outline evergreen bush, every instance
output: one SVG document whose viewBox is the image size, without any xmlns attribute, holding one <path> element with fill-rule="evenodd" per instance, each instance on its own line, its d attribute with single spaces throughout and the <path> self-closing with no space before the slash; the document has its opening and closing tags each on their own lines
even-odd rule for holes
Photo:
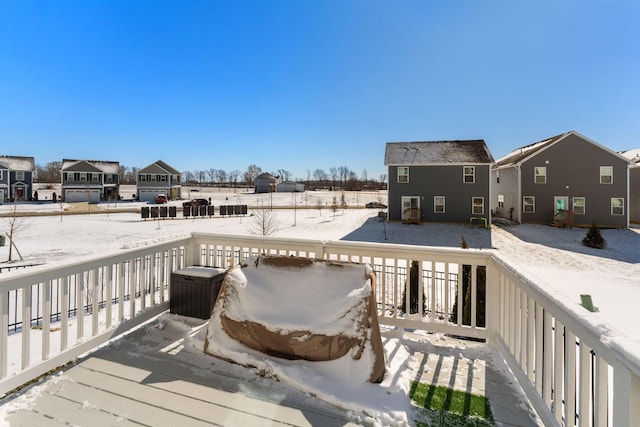
<svg viewBox="0 0 640 427">
<path fill-rule="evenodd" d="M 598 227 L 595 222 L 591 226 L 585 237 L 582 241 L 582 244 L 589 247 L 600 249 L 606 248 L 606 241 L 602 236 Z"/>
</svg>

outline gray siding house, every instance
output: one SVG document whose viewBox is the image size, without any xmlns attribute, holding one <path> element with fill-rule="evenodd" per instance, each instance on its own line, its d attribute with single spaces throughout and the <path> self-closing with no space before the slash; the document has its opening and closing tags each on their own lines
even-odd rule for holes
<svg viewBox="0 0 640 427">
<path fill-rule="evenodd" d="M 35 162 L 33 157 L 11 156 L 0 155 L 0 203 L 11 201 L 31 200 L 33 196 L 33 177 L 35 169 Z"/>
<path fill-rule="evenodd" d="M 254 189 L 255 193 L 263 193 L 278 192 L 278 178 L 277 178 L 270 174 L 265 172 L 256 177 L 254 181 Z"/>
<path fill-rule="evenodd" d="M 96 203 L 102 200 L 115 200 L 119 198 L 119 175 L 120 169 L 119 162 L 107 161 L 63 159 L 62 163 L 61 178 L 61 189 L 64 202 L 91 202 Z"/>
<path fill-rule="evenodd" d="M 629 219 L 631 223 L 640 224 L 640 148 L 632 150 L 629 150 L 621 153 L 624 157 L 631 161 L 632 165 L 629 171 Z"/>
<path fill-rule="evenodd" d="M 490 224 L 490 168 L 494 160 L 484 140 L 464 140 L 457 141 L 390 142 L 386 144 L 385 164 L 388 168 L 388 217 L 390 221 L 419 222 L 440 222 L 469 223 L 473 218 Z"/>
<path fill-rule="evenodd" d="M 137 196 L 137 200 L 146 202 L 155 201 L 157 194 L 164 194 L 171 200 L 177 199 L 181 198 L 181 173 L 161 160 L 159 160 L 138 171 L 136 176 Z"/>
<path fill-rule="evenodd" d="M 587 226 L 595 222 L 598 226 L 613 227 L 628 227 L 628 179 L 630 161 L 622 156 L 574 131 L 570 131 L 517 149 L 497 160 L 492 170 L 492 195 L 491 206 L 495 215 L 511 219 L 520 223 L 531 223 L 550 224 L 570 217 L 574 225 Z"/>
</svg>

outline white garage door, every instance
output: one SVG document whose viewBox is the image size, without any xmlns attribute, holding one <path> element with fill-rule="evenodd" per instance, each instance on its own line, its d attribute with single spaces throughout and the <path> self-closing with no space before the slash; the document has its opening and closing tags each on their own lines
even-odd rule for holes
<svg viewBox="0 0 640 427">
<path fill-rule="evenodd" d="M 139 201 L 144 202 L 155 202 L 155 197 L 159 194 L 163 192 L 156 190 L 140 190 L 139 193 Z"/>
<path fill-rule="evenodd" d="M 69 203 L 78 202 L 100 202 L 100 190 L 66 190 L 65 195 L 65 202 Z"/>
</svg>

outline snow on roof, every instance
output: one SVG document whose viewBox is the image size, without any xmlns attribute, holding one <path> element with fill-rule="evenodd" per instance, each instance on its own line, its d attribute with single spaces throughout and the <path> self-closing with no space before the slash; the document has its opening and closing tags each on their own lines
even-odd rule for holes
<svg viewBox="0 0 640 427">
<path fill-rule="evenodd" d="M 620 154 L 624 157 L 630 160 L 634 163 L 636 164 L 640 164 L 640 148 L 637 148 L 629 150 L 623 151 L 618 154 Z"/>
<path fill-rule="evenodd" d="M 35 169 L 34 157 L 12 156 L 0 155 L 0 165 L 10 170 L 15 171 L 34 171 Z"/>
<path fill-rule="evenodd" d="M 151 164 L 140 170 L 139 169 L 139 173 L 167 174 L 180 174 L 180 172 L 175 169 L 164 162 L 159 160 Z"/>
<path fill-rule="evenodd" d="M 85 160 L 63 159 L 61 169 L 64 171 L 69 171 L 100 172 L 112 174 L 119 174 L 120 170 L 119 162 L 113 161 Z"/>
<path fill-rule="evenodd" d="M 386 144 L 385 157 L 385 166 L 406 165 L 416 165 L 421 166 L 430 165 L 463 164 L 493 163 L 494 160 L 488 148 L 483 140 L 453 140 L 449 141 L 427 141 L 405 142 L 390 142 Z"/>
<path fill-rule="evenodd" d="M 516 149 L 497 160 L 495 166 L 499 167 L 502 166 L 514 165 L 531 156 L 544 148 L 549 146 L 566 136 L 572 132 L 565 132 L 565 133 L 548 138 Z"/>
</svg>

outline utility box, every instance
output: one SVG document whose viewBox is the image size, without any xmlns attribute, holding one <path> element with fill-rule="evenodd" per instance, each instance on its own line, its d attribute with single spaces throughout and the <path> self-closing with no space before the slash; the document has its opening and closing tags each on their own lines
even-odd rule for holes
<svg viewBox="0 0 640 427">
<path fill-rule="evenodd" d="M 192 266 L 175 271 L 171 274 L 170 291 L 170 312 L 181 315 L 203 319 L 207 319 L 210 317 L 227 270 L 222 268 L 196 266 Z"/>
</svg>

